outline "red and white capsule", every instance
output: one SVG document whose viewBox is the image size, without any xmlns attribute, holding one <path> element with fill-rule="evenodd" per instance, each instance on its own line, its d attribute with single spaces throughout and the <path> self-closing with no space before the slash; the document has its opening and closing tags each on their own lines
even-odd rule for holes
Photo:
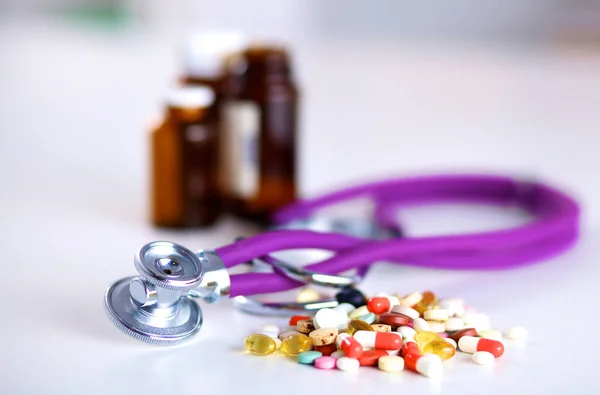
<svg viewBox="0 0 600 395">
<path fill-rule="evenodd" d="M 364 350 L 362 345 L 353 337 L 346 333 L 342 333 L 337 336 L 336 341 L 337 346 L 342 350 L 347 357 L 352 358 L 358 358 L 362 355 Z"/>
<path fill-rule="evenodd" d="M 464 336 L 459 339 L 458 343 L 458 347 L 461 351 L 472 354 L 479 351 L 485 351 L 491 353 L 496 359 L 503 355 L 504 351 L 504 346 L 500 341 L 484 338 L 475 337 L 471 336 Z"/>
<path fill-rule="evenodd" d="M 422 355 L 415 353 L 409 353 L 406 355 L 404 355 L 405 367 L 408 369 L 434 379 L 439 378 L 442 374 L 442 361 L 440 357 L 434 354 L 426 354 Z"/>
<path fill-rule="evenodd" d="M 395 332 L 385 332 L 363 331 L 357 331 L 354 335 L 354 339 L 360 343 L 364 347 L 369 348 L 373 348 L 381 350 L 399 350 L 402 346 L 402 339 L 399 333 Z"/>
<path fill-rule="evenodd" d="M 388 312 L 391 308 L 391 304 L 390 300 L 386 297 L 373 297 L 368 300 L 367 305 L 369 311 L 375 314 L 380 314 Z"/>
</svg>

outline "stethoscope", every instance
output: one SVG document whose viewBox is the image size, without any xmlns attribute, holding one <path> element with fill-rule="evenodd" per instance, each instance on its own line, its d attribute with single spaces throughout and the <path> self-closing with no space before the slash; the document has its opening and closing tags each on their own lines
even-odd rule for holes
<svg viewBox="0 0 600 395">
<path fill-rule="evenodd" d="M 264 303 L 251 295 L 279 292 L 309 284 L 340 288 L 354 286 L 366 273 L 371 262 L 384 261 L 438 269 L 479 269 L 492 270 L 512 268 L 554 257 L 570 249 L 578 241 L 579 207 L 575 200 L 563 192 L 541 183 L 516 180 L 508 177 L 481 175 L 443 175 L 388 180 L 366 184 L 295 203 L 276 213 L 273 219 L 276 229 L 240 240 L 214 250 L 201 250 L 194 252 L 178 244 L 162 241 L 151 242 L 141 247 L 135 256 L 134 264 L 139 276 L 120 279 L 109 286 L 105 294 L 105 306 L 109 316 L 118 328 L 138 339 L 156 344 L 170 345 L 184 341 L 199 331 L 202 324 L 201 308 L 193 299 L 202 299 L 210 304 L 231 296 L 236 306 L 247 312 L 257 314 L 284 315 L 313 312 L 319 309 L 338 305 L 334 298 L 308 303 Z M 519 206 L 535 218 L 523 226 L 474 234 L 437 236 L 414 238 L 404 236 L 396 218 L 397 209 L 405 206 L 447 202 L 454 203 L 482 203 L 505 206 Z M 344 201 L 365 198 L 372 200 L 375 208 L 372 221 L 344 220 L 328 220 L 313 216 L 317 210 Z M 329 258 L 302 268 L 273 257 L 274 252 L 304 248 L 328 250 L 335 254 Z M 227 269 L 250 261 L 254 272 L 230 275 Z M 357 269 L 355 275 L 339 275 L 353 269 Z"/>
</svg>

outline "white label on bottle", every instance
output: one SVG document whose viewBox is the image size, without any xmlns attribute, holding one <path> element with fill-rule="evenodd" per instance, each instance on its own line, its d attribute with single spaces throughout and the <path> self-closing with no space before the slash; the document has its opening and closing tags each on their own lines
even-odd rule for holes
<svg viewBox="0 0 600 395">
<path fill-rule="evenodd" d="M 260 110 L 256 103 L 249 101 L 231 101 L 225 104 L 224 115 L 226 125 L 226 154 L 229 191 L 237 197 L 246 198 L 254 197 L 258 192 L 260 179 L 259 156 Z"/>
</svg>

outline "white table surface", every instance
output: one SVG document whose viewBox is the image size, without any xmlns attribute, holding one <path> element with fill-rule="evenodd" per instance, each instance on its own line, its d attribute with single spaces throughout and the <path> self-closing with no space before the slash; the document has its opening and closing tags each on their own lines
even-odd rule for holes
<svg viewBox="0 0 600 395">
<path fill-rule="evenodd" d="M 550 180 L 577 195 L 583 205 L 583 238 L 576 250 L 551 262 L 506 272 L 445 272 L 379 264 L 362 287 L 366 292 L 432 289 L 442 296 L 461 296 L 478 309 L 489 314 L 496 329 L 523 324 L 531 333 L 525 348 L 508 343 L 506 353 L 491 370 L 472 364 L 464 353 L 445 365 L 445 377 L 438 383 L 410 373 L 395 375 L 364 368 L 354 375 L 301 367 L 280 356 L 260 358 L 242 353 L 243 337 L 265 321 L 283 324 L 285 320 L 249 316 L 235 311 L 229 302 L 204 307 L 205 325 L 193 343 L 177 348 L 155 348 L 125 337 L 111 325 L 102 308 L 103 290 L 113 280 L 134 273 L 132 258 L 136 248 L 153 239 L 169 239 L 196 248 L 214 248 L 253 230 L 228 218 L 213 229 L 172 232 L 154 229 L 147 223 L 147 123 L 160 107 L 160 97 L 177 70 L 169 40 L 156 32 L 141 30 L 108 33 L 96 30 L 20 20 L 0 24 L 0 225 L 3 266 L 0 287 L 3 303 L 0 325 L 0 394 L 109 394 L 132 393 L 198 394 L 247 392 L 264 394 L 339 393 L 441 393 L 454 394 L 598 393 L 600 385 L 596 376 L 600 343 L 598 332 L 600 187 L 600 55 L 550 48 L 538 49 L 372 43 L 307 43 L 297 46 L 297 65 L 304 92 L 301 155 L 301 191 L 307 196 L 353 182 L 397 174 L 458 170 L 495 171 Z M 401 216 L 410 234 L 483 229 L 511 224 L 519 219 L 498 210 L 413 210 Z"/>
</svg>

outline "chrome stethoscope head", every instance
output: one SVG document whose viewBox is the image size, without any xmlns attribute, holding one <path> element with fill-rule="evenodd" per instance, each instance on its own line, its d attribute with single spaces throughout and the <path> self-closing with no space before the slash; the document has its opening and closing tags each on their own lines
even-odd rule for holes
<svg viewBox="0 0 600 395">
<path fill-rule="evenodd" d="M 143 341 L 160 345 L 173 345 L 187 340 L 200 330 L 203 318 L 201 309 L 193 299 L 201 299 L 211 304 L 230 295 L 230 277 L 220 257 L 213 250 L 201 250 L 194 252 L 173 242 L 157 241 L 142 246 L 135 256 L 134 265 L 140 276 L 123 278 L 111 284 L 106 291 L 104 301 L 106 310 L 113 323 L 126 334 Z M 321 274 L 285 262 L 268 255 L 251 261 L 253 270 L 257 272 L 274 271 L 299 283 L 335 288 L 352 287 L 364 277 L 365 271 L 350 276 Z M 322 308 L 331 308 L 339 305 L 335 297 L 308 303 L 282 302 L 265 302 L 249 296 L 236 296 L 233 301 L 235 306 L 242 311 L 253 314 L 280 316 L 299 314 L 311 314 Z M 390 237 L 391 233 L 374 225 L 351 220 L 335 221 L 313 220 L 312 222 L 297 221 L 280 228 L 311 228 L 320 231 L 335 231 L 367 238 L 379 238 Z"/>
<path fill-rule="evenodd" d="M 104 302 L 108 314 L 114 324 L 125 333 L 137 339 L 158 345 L 172 345 L 184 341 L 199 331 L 202 324 L 202 312 L 200 306 L 188 297 L 200 298 L 211 304 L 229 295 L 230 279 L 221 259 L 213 251 L 201 250 L 196 253 L 180 245 L 171 242 L 157 241 L 145 245 L 135 254 L 134 265 L 140 276 L 120 279 L 109 286 L 105 294 Z"/>
</svg>

